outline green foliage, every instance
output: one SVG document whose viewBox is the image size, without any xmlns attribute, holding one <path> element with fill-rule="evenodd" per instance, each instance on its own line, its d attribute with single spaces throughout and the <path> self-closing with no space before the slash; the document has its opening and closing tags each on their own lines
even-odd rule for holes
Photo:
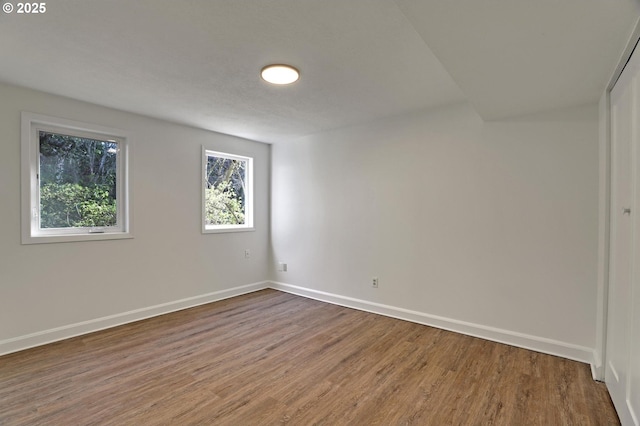
<svg viewBox="0 0 640 426">
<path fill-rule="evenodd" d="M 206 222 L 207 225 L 221 225 L 244 224 L 244 208 L 234 191 L 232 190 L 228 181 L 223 181 L 216 187 L 207 188 L 205 200 Z"/>
<path fill-rule="evenodd" d="M 97 140 L 40 131 L 39 140 L 40 166 L 39 170 L 40 190 L 40 228 L 98 227 L 115 226 L 117 221 L 116 196 L 116 169 L 118 145 L 114 142 Z"/>
<path fill-rule="evenodd" d="M 79 184 L 66 183 L 62 184 L 49 183 L 42 186 L 40 192 L 41 214 L 41 228 L 91 227 L 116 226 L 116 201 L 110 194 L 110 185 L 97 185 L 83 186 Z"/>
<path fill-rule="evenodd" d="M 104 141 L 45 132 L 40 132 L 40 173 L 42 182 L 69 183 L 76 183 L 86 186 L 95 184 L 110 185 L 111 191 L 115 191 L 117 144 L 113 142 Z"/>
<path fill-rule="evenodd" d="M 245 190 L 246 162 L 239 160 L 221 157 L 209 156 L 207 160 L 207 186 L 205 196 L 206 225 L 233 225 L 245 223 Z"/>
</svg>

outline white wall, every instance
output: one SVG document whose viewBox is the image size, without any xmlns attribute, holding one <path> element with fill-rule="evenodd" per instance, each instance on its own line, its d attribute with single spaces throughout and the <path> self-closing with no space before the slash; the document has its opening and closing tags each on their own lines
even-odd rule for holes
<svg viewBox="0 0 640 426">
<path fill-rule="evenodd" d="M 273 260 L 288 262 L 288 272 L 271 271 L 281 289 L 416 320 L 592 363 L 596 339 L 596 318 L 598 215 L 598 106 L 551 112 L 509 121 L 484 123 L 470 107 L 462 105 L 382 121 L 375 124 L 312 135 L 290 143 L 275 144 L 272 148 L 272 232 Z M 369 284 L 372 276 L 379 276 L 380 287 L 374 290 Z"/>
<path fill-rule="evenodd" d="M 0 84 L 0 250 L 0 353 L 137 318 L 250 290 L 256 286 L 240 289 L 236 287 L 262 282 L 268 276 L 269 178 L 270 146 L 233 137 L 173 124 L 21 88 Z M 52 244 L 20 245 L 20 114 L 22 110 L 124 129 L 133 133 L 133 191 L 134 239 Z M 255 232 L 201 235 L 201 145 L 216 150 L 253 156 L 255 171 Z M 251 249 L 251 259 L 244 259 L 244 248 Z"/>
<path fill-rule="evenodd" d="M 462 105 L 417 113 L 372 124 L 308 136 L 297 141 L 271 146 L 169 123 L 12 86 L 0 85 L 0 292 L 0 353 L 262 287 L 269 276 L 284 290 L 394 315 L 589 362 L 596 344 L 596 317 L 598 210 L 598 127 L 596 106 L 547 113 L 506 122 L 483 123 L 470 107 Z M 22 110 L 124 129 L 134 134 L 134 239 L 75 243 L 20 245 L 20 114 Z M 214 149 L 254 156 L 256 171 L 256 232 L 201 235 L 200 230 L 200 145 Z M 277 260 L 288 262 L 289 272 L 275 272 Z M 369 287 L 372 275 L 380 277 L 379 289 Z M 251 248 L 252 258 L 244 259 L 244 248 Z M 270 154 L 272 190 L 269 201 Z M 268 210 L 271 202 L 271 232 Z"/>
</svg>

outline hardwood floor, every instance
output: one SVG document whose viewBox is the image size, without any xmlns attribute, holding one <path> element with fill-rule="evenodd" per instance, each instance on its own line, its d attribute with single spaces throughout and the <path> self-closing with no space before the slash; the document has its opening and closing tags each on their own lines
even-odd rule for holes
<svg viewBox="0 0 640 426">
<path fill-rule="evenodd" d="M 588 365 L 399 320 L 319 302 L 272 290 L 266 290 L 0 357 L 0 425 L 155 425 L 159 424 L 274 425 L 608 425 L 619 424 L 605 386 L 592 380 Z"/>
</svg>

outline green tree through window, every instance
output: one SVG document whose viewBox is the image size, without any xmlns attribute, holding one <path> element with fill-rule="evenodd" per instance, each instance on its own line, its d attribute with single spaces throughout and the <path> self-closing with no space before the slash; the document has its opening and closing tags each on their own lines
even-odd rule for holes
<svg viewBox="0 0 640 426">
<path fill-rule="evenodd" d="M 202 151 L 203 155 L 202 206 L 202 233 L 211 233 L 245 231 L 253 231 L 253 158 L 238 155 L 206 150 L 203 146 Z"/>
<path fill-rule="evenodd" d="M 226 225 L 245 225 L 246 192 L 247 188 L 246 181 L 247 161 L 240 159 L 207 155 L 205 199 L 205 226 Z"/>
<path fill-rule="evenodd" d="M 39 131 L 39 177 L 40 199 L 40 228 L 108 227 L 117 225 L 116 175 L 118 146 L 116 142 L 100 140 Z"/>
</svg>

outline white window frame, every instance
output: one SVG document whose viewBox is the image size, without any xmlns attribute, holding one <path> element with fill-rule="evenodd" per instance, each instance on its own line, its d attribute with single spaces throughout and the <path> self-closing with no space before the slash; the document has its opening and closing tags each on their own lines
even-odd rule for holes
<svg viewBox="0 0 640 426">
<path fill-rule="evenodd" d="M 118 129 L 22 111 L 21 117 L 22 123 L 21 135 L 22 199 L 22 243 L 26 244 L 105 240 L 114 239 L 133 238 L 131 212 L 132 193 L 131 189 L 130 162 L 131 146 L 128 132 Z M 118 152 L 116 170 L 117 225 L 108 227 L 96 227 L 56 228 L 44 229 L 40 228 L 39 142 L 40 131 L 101 140 L 113 141 L 118 144 Z"/>
<path fill-rule="evenodd" d="M 202 161 L 201 186 L 202 216 L 201 221 L 203 234 L 216 233 L 254 231 L 254 205 L 253 201 L 254 197 L 253 184 L 253 157 L 227 153 L 207 149 L 202 145 Z M 246 185 L 245 192 L 245 223 L 241 225 L 206 225 L 206 198 L 207 176 L 207 165 L 209 156 L 220 157 L 234 160 L 245 161 L 247 165 L 245 172 Z"/>
</svg>

